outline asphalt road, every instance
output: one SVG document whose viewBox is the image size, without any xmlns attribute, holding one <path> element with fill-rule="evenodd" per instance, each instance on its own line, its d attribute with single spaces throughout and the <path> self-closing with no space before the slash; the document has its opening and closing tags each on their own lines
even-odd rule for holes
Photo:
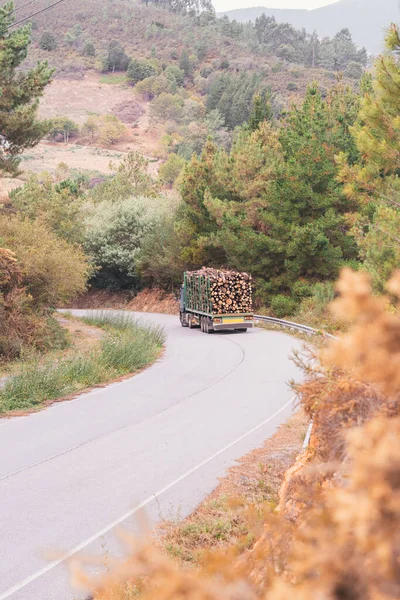
<svg viewBox="0 0 400 600">
<path fill-rule="evenodd" d="M 177 317 L 161 315 L 139 315 L 144 320 L 149 320 L 165 326 L 168 335 L 166 354 L 155 365 L 132 379 L 87 393 L 69 402 L 58 403 L 39 413 L 0 422 L 0 600 L 68 600 L 85 597 L 85 593 L 71 590 L 66 563 L 77 558 L 76 552 L 106 556 L 123 552 L 115 532 L 115 526 L 137 533 L 140 508 L 144 510 L 151 524 L 163 518 L 179 518 L 189 514 L 216 485 L 217 481 L 238 458 L 262 443 L 293 411 L 292 393 L 287 381 L 301 377 L 290 357 L 294 348 L 299 348 L 301 343 L 285 334 L 256 329 L 245 333 L 222 333 L 207 335 L 197 330 L 182 329 Z"/>
</svg>

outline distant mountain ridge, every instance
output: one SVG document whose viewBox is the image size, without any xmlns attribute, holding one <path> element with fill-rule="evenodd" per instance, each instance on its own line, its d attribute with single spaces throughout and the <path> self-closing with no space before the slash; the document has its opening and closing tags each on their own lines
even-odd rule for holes
<svg viewBox="0 0 400 600">
<path fill-rule="evenodd" d="M 240 22 L 254 21 L 259 16 L 264 13 L 268 16 L 274 16 L 278 22 L 287 22 L 298 28 L 304 28 L 311 33 L 315 30 L 320 37 L 332 36 L 344 28 L 348 28 L 352 35 L 353 39 L 359 46 L 367 48 L 368 52 L 375 54 L 381 52 L 383 47 L 384 31 L 392 22 L 400 22 L 400 0 L 341 0 L 340 1 L 321 8 L 311 10 L 299 9 L 277 9 L 258 7 L 233 10 L 220 13 Z"/>
</svg>

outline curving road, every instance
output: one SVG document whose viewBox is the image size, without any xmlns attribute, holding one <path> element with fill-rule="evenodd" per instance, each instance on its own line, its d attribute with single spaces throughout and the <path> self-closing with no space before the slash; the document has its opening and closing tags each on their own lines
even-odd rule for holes
<svg viewBox="0 0 400 600">
<path fill-rule="evenodd" d="M 126 530 L 137 532 L 139 508 L 143 508 L 151 524 L 163 518 L 174 518 L 186 516 L 215 487 L 218 480 L 237 459 L 262 443 L 293 411 L 292 395 L 287 381 L 301 377 L 289 356 L 302 343 L 284 334 L 256 329 L 245 333 L 224 333 L 206 335 L 197 330 L 182 329 L 177 317 L 162 315 L 136 315 L 143 319 L 163 325 L 167 332 L 167 349 L 163 358 L 146 371 L 129 380 L 84 394 L 72 401 L 55 404 L 46 410 L 29 416 L 0 421 L 0 600 L 70 600 L 86 596 L 71 591 L 65 561 L 76 557 L 77 552 L 108 554 L 122 552 L 113 529 L 119 525 Z"/>
</svg>

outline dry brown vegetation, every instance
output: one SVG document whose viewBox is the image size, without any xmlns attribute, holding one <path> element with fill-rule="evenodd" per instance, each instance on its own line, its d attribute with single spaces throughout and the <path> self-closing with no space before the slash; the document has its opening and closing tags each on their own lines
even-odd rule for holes
<svg viewBox="0 0 400 600">
<path fill-rule="evenodd" d="M 288 475 L 282 490 L 278 510 L 273 514 L 263 514 L 263 527 L 257 541 L 244 547 L 237 543 L 230 547 L 203 553 L 197 569 L 183 568 L 181 560 L 175 560 L 156 549 L 152 543 L 130 543 L 131 554 L 127 560 L 114 566 L 108 576 L 99 582 L 84 580 L 94 588 L 95 600 L 126 600 L 138 596 L 161 600 L 180 598 L 207 599 L 261 598 L 277 600 L 318 598 L 322 600 L 387 600 L 400 597 L 400 453 L 399 382 L 398 378 L 400 355 L 398 351 L 400 319 L 397 311 L 388 312 L 386 303 L 372 296 L 367 277 L 346 271 L 339 284 L 341 296 L 333 308 L 350 318 L 352 323 L 348 333 L 321 357 L 327 370 L 310 371 L 301 390 L 306 409 L 315 416 L 315 432 L 312 448 Z M 248 519 L 235 524 L 239 540 L 255 531 L 251 510 Z M 400 273 L 388 285 L 389 292 L 398 298 L 400 294 Z"/>
</svg>

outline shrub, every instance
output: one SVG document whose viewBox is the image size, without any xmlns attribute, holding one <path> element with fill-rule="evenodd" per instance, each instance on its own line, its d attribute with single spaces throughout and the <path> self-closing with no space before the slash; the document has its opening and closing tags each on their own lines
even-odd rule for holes
<svg viewBox="0 0 400 600">
<path fill-rule="evenodd" d="M 128 67 L 130 60 L 125 51 L 125 50 L 118 41 L 112 40 L 108 45 L 106 54 L 103 59 L 103 72 L 116 71 L 126 71 Z"/>
<path fill-rule="evenodd" d="M 271 300 L 271 307 L 273 311 L 277 318 L 283 318 L 289 316 L 293 314 L 296 308 L 297 304 L 295 300 L 287 296 L 281 295 L 275 295 Z"/>
<path fill-rule="evenodd" d="M 169 65 L 165 70 L 164 74 L 166 78 L 167 79 L 173 83 L 178 87 L 182 87 L 184 84 L 185 74 L 182 69 L 181 69 L 176 65 Z"/>
<path fill-rule="evenodd" d="M 160 167 L 159 171 L 159 175 L 162 182 L 171 186 L 173 185 L 178 178 L 185 164 L 185 160 L 176 154 L 175 153 L 171 153 L 165 163 Z"/>
<path fill-rule="evenodd" d="M 83 57 L 84 56 L 91 57 L 95 57 L 96 55 L 96 49 L 93 43 L 91 42 L 86 42 L 82 50 Z"/>
<path fill-rule="evenodd" d="M 174 95 L 169 93 L 163 92 L 152 102 L 151 109 L 151 117 L 154 122 L 165 122 L 170 120 L 175 121 L 181 121 L 183 114 L 183 99 L 177 94 Z"/>
<path fill-rule="evenodd" d="M 67 343 L 65 332 L 53 317 L 48 317 L 34 310 L 33 299 L 28 295 L 23 287 L 23 273 L 14 253 L 4 248 L 0 248 L 0 360 L 4 359 L 8 360 L 18 358 L 26 346 L 40 350 L 65 347 Z"/>
<path fill-rule="evenodd" d="M 77 179 L 65 179 L 55 186 L 50 175 L 45 174 L 40 177 L 33 174 L 24 186 L 13 191 L 10 195 L 12 206 L 22 215 L 32 221 L 38 220 L 56 235 L 72 243 L 79 243 L 82 239 L 83 232 L 81 214 L 82 201 L 81 192 L 81 181 Z M 62 174 L 66 177 L 67 171 L 59 169 Z"/>
<path fill-rule="evenodd" d="M 58 45 L 57 41 L 55 37 L 52 33 L 48 31 L 44 31 L 40 39 L 39 44 L 39 45 L 42 50 L 49 51 L 53 51 L 57 49 Z"/>
<path fill-rule="evenodd" d="M 108 145 L 112 145 L 118 142 L 123 138 L 126 133 L 126 128 L 124 124 L 114 115 L 106 115 L 101 118 L 99 129 L 99 137 L 102 144 Z"/>
<path fill-rule="evenodd" d="M 289 82 L 287 86 L 288 91 L 297 91 L 298 89 L 298 88 L 297 84 L 293 82 Z"/>
<path fill-rule="evenodd" d="M 127 72 L 127 77 L 130 82 L 135 85 L 139 82 L 147 78 L 157 75 L 157 71 L 151 62 L 145 59 L 132 59 L 129 64 Z"/>
<path fill-rule="evenodd" d="M 118 167 L 116 174 L 113 178 L 98 185 L 93 191 L 91 196 L 95 203 L 105 200 L 113 202 L 128 198 L 132 196 L 157 197 L 159 192 L 158 185 L 148 172 L 149 161 L 144 156 L 137 152 L 129 152 L 128 154 Z M 110 165 L 114 168 L 116 166 Z"/>
<path fill-rule="evenodd" d="M 15 216 L 11 217 L 0 216 L 0 239 L 3 246 L 13 251 L 19 263 L 22 275 L 22 283 L 32 297 L 35 307 L 55 306 L 70 299 L 85 290 L 87 281 L 92 272 L 87 258 L 81 249 L 57 237 L 39 220 L 32 221 Z"/>
<path fill-rule="evenodd" d="M 144 99 L 149 101 L 159 96 L 160 94 L 170 92 L 171 88 L 171 82 L 163 75 L 161 75 L 156 77 L 155 76 L 147 78 L 138 83 L 135 87 L 135 92 L 141 96 Z"/>
<path fill-rule="evenodd" d="M 60 116 L 50 120 L 50 130 L 49 135 L 52 139 L 56 139 L 61 135 L 64 143 L 68 143 L 70 138 L 76 137 L 79 132 L 79 126 L 73 121 L 67 117 Z"/>
<path fill-rule="evenodd" d="M 160 208 L 159 201 L 155 199 L 149 199 L 132 197 L 115 203 L 105 200 L 89 208 L 85 221 L 87 229 L 84 247 L 99 269 L 95 277 L 96 286 L 112 289 L 138 289 L 139 281 L 136 269 L 136 260 L 144 238 L 151 232 L 160 216 Z"/>
<path fill-rule="evenodd" d="M 344 75 L 348 77 L 353 79 L 360 80 L 363 75 L 365 71 L 363 65 L 358 62 L 352 61 L 351 60 L 347 66 L 344 72 Z"/>
</svg>

